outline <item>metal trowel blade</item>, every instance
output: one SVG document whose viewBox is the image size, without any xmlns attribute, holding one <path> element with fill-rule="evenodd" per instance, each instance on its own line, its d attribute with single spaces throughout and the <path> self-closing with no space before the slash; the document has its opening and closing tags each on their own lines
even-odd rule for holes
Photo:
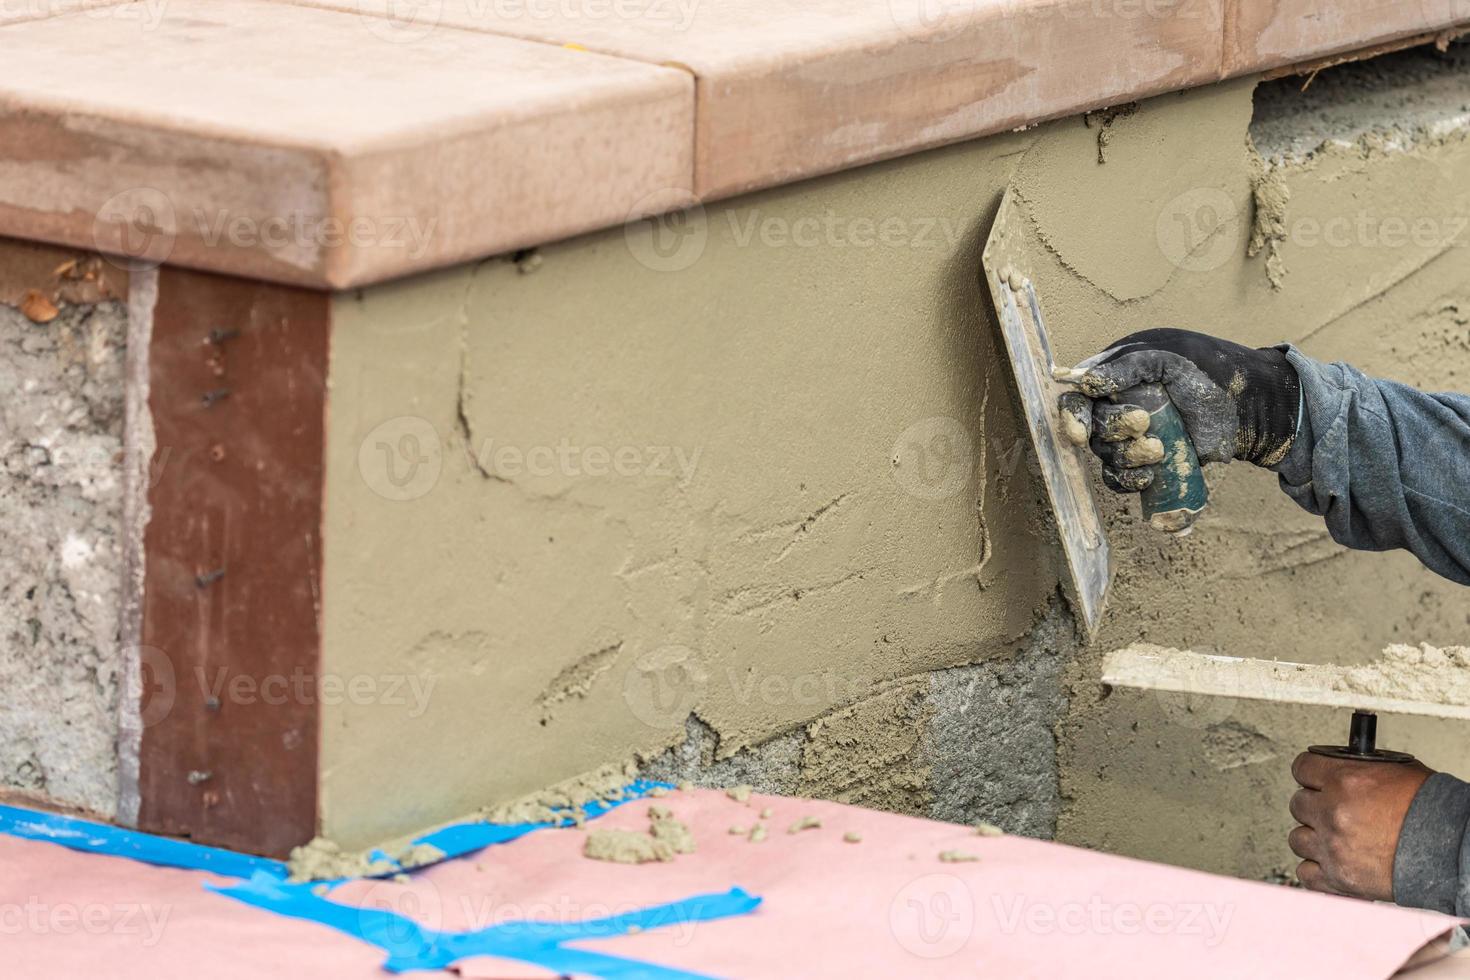
<svg viewBox="0 0 1470 980">
<path fill-rule="evenodd" d="M 983 275 L 999 320 L 1027 424 L 1056 523 L 1069 574 L 1067 593 L 1089 636 L 1095 634 L 1105 607 L 1112 567 L 1105 527 L 1095 499 L 1084 453 L 1061 434 L 1057 398 L 1065 390 L 1053 377 L 1054 363 L 1041 304 L 1031 272 L 1030 252 L 1036 245 L 1010 189 L 1003 198 L 982 256 Z"/>
</svg>

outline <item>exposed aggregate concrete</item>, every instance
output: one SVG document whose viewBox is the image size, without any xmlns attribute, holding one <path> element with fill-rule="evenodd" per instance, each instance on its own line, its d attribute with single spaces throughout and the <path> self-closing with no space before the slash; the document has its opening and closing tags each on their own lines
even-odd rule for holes
<svg viewBox="0 0 1470 980">
<path fill-rule="evenodd" d="M 112 301 L 98 306 L 66 305 L 48 323 L 35 323 L 13 307 L 0 306 L 0 501 L 0 628 L 4 632 L 0 661 L 0 784 L 38 792 L 53 800 L 111 815 L 116 801 L 115 745 L 118 671 L 118 621 L 121 569 L 120 543 L 125 307 Z"/>
</svg>

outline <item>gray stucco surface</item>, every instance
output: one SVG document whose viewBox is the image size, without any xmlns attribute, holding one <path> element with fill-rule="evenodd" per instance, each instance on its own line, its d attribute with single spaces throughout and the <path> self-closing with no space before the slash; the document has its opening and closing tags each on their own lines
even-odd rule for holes
<svg viewBox="0 0 1470 980">
<path fill-rule="evenodd" d="M 123 369 L 127 316 L 121 303 L 67 307 L 50 324 L 34 324 L 14 309 L 0 305 L 0 493 L 0 717 L 0 785 L 39 792 L 56 801 L 112 814 L 116 799 L 115 753 L 120 575 L 121 464 L 124 411 Z"/>
</svg>

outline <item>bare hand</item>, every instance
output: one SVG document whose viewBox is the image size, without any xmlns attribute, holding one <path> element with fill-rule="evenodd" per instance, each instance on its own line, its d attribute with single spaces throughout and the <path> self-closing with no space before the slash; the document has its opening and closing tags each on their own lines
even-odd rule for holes
<svg viewBox="0 0 1470 980">
<path fill-rule="evenodd" d="M 1433 771 L 1418 763 L 1390 763 L 1343 760 L 1304 752 L 1293 761 L 1292 774 L 1301 787 L 1290 800 L 1290 814 L 1302 824 L 1292 830 L 1287 841 L 1293 852 L 1304 860 L 1297 867 L 1297 877 L 1306 889 L 1378 900 L 1393 900 L 1392 879 L 1393 863 L 1401 828 L 1416 793 Z"/>
</svg>

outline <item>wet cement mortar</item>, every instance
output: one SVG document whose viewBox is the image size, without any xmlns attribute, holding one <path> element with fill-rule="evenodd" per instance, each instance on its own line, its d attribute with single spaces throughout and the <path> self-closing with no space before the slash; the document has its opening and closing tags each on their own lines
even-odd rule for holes
<svg viewBox="0 0 1470 980">
<path fill-rule="evenodd" d="M 1054 837 L 1061 801 L 1054 727 L 1066 712 L 1067 700 L 1061 681 L 1063 667 L 1076 651 L 1073 621 L 1065 603 L 1054 601 L 1024 643 L 1008 656 L 937 671 L 901 682 L 752 748 L 718 760 L 718 734 L 694 714 L 688 718 L 685 741 L 644 764 L 639 774 L 646 778 L 713 788 L 747 784 L 760 792 L 830 799 L 957 823 L 990 822 L 1012 833 L 1044 838 Z"/>
<path fill-rule="evenodd" d="M 1219 699 L 1122 694 L 1110 699 L 1096 682 L 1099 652 L 1152 635 L 1179 636 L 1208 651 L 1261 656 L 1260 631 L 1233 609 L 1283 575 L 1297 583 L 1271 601 L 1303 610 L 1303 596 L 1334 590 L 1345 555 L 1310 518 L 1274 499 L 1274 481 L 1249 482 L 1243 467 L 1212 467 L 1208 476 L 1222 502 L 1193 539 L 1168 541 L 1141 526 L 1125 501 L 1101 493 L 1120 569 L 1108 618 L 1095 644 L 1078 649 L 1067 608 L 1054 606 L 1012 656 L 907 678 L 759 746 L 720 760 L 718 733 L 691 715 L 684 741 L 645 767 L 649 776 L 716 787 L 744 781 L 766 791 L 823 797 L 959 822 L 987 820 L 1015 832 L 1257 877 L 1289 871 L 1284 841 L 1289 760 L 1298 746 L 1332 731 L 1331 712 L 1298 712 L 1289 720 Z M 1327 325 L 1348 334 L 1334 348 L 1370 370 L 1439 387 L 1464 387 L 1454 374 L 1467 350 L 1467 301 L 1396 287 L 1413 269 L 1369 286 L 1368 308 L 1380 292 L 1411 308 L 1400 331 L 1358 330 L 1354 321 L 1375 322 L 1374 310 L 1314 308 L 1311 296 L 1342 277 L 1321 266 L 1374 256 L 1372 241 L 1341 249 L 1303 248 L 1298 216 L 1330 218 L 1359 196 L 1386 214 L 1411 214 L 1415 187 L 1439 152 L 1459 146 L 1470 110 L 1470 73 L 1457 47 L 1447 55 L 1423 49 L 1323 73 L 1302 93 L 1303 78 L 1287 79 L 1201 99 L 1195 114 L 1208 129 L 1188 180 L 1239 180 L 1233 253 L 1211 257 L 1208 239 L 1178 267 L 1162 262 L 1163 237 L 1121 260 L 1115 243 L 1074 231 L 1072 217 L 1117 196 L 1108 183 L 1140 167 L 1137 152 L 1166 138 L 1156 104 L 1117 122 L 1107 162 L 1082 154 L 1085 133 L 1056 136 L 1052 166 L 1023 170 L 1018 190 L 1056 267 L 1045 287 L 1051 305 L 1096 310 L 1119 325 L 1183 325 L 1230 335 L 1239 325 L 1176 300 L 1175 279 L 1202 272 L 1223 283 L 1235 277 L 1248 299 L 1222 294 L 1221 310 L 1273 309 L 1255 346 Z M 1380 629 L 1408 630 L 1443 622 L 1441 588 L 1421 590 L 1419 610 L 1377 616 Z M 1341 623 L 1332 637 L 1312 646 L 1312 657 L 1371 657 L 1379 648 L 1377 637 L 1344 647 Z M 1223 801 L 1231 798 L 1261 819 L 1246 820 Z M 1242 523 L 1247 513 L 1270 514 L 1259 529 Z M 1199 188 L 1176 180 L 1191 208 Z"/>
<path fill-rule="evenodd" d="M 1101 653 L 1144 640 L 1210 653 L 1351 666 L 1374 660 L 1390 643 L 1460 643 L 1469 628 L 1462 588 L 1432 575 L 1407 554 L 1351 552 L 1332 541 L 1318 518 L 1292 507 L 1270 476 L 1239 464 L 1206 468 L 1213 502 L 1191 537 L 1174 541 L 1150 535 L 1126 503 L 1104 497 L 1117 573 L 1101 635 L 1064 673 L 1071 706 L 1060 728 L 1063 808 L 1057 838 L 1098 849 L 1248 877 L 1287 877 L 1297 862 L 1287 847 L 1292 758 L 1310 743 L 1341 743 L 1348 723 L 1343 710 L 1216 697 L 1104 688 L 1097 680 Z M 1222 225 L 1218 254 L 1209 239 L 1152 293 L 1119 279 L 1108 282 L 1100 316 L 1142 326 L 1183 326 L 1222 335 L 1254 347 L 1289 341 L 1320 361 L 1345 361 L 1369 374 L 1430 390 L 1464 391 L 1470 363 L 1470 299 L 1465 265 L 1470 231 L 1470 63 L 1460 45 L 1443 54 L 1426 48 L 1321 72 L 1303 91 L 1306 78 L 1285 78 L 1254 87 L 1250 113 L 1198 130 L 1202 153 L 1182 149 L 1180 167 L 1205 168 L 1234 183 L 1243 172 L 1249 190 L 1237 197 L 1238 226 Z M 1379 725 L 1383 743 L 1462 776 L 1470 766 L 1463 722 L 1399 716 Z M 1089 241 L 1055 236 L 1062 277 L 1047 292 L 1089 303 L 1087 284 L 1069 283 Z M 1139 118 L 1119 121 L 1109 154 L 1113 162 L 1152 145 L 1146 108 Z M 1078 177 L 1079 195 L 1096 195 L 1109 176 L 1100 168 Z M 1199 194 L 1187 189 L 1179 199 L 1193 207 Z"/>
<path fill-rule="evenodd" d="M 36 324 L 11 307 L 0 305 L 0 479 L 0 633 L 0 785 L 36 792 L 50 799 L 109 814 L 115 806 L 118 611 L 121 562 L 119 543 L 126 311 L 121 303 L 67 306 L 50 323 Z"/>
<path fill-rule="evenodd" d="M 1463 590 L 1432 578 L 1406 555 L 1346 552 L 1267 475 L 1245 465 L 1207 468 L 1213 502 L 1189 539 L 1166 538 L 1139 521 L 1136 503 L 1101 493 L 1117 575 L 1098 639 L 1076 650 L 1057 607 L 1037 619 L 1056 583 L 1054 535 L 1030 526 L 1037 481 L 1011 467 L 1026 442 L 974 278 L 990 212 L 1012 190 L 1059 360 L 1069 364 L 1142 327 L 1186 326 L 1259 348 L 1289 339 L 1306 353 L 1426 388 L 1463 388 L 1470 296 L 1461 248 L 1446 239 L 1401 248 L 1354 236 L 1343 246 L 1310 240 L 1302 221 L 1440 217 L 1447 233 L 1470 204 L 1470 144 L 1452 124 L 1458 102 L 1438 96 L 1408 149 L 1374 127 L 1310 136 L 1308 155 L 1286 159 L 1247 78 L 1155 98 L 1111 120 L 1104 154 L 1095 128 L 1076 118 L 745 198 L 711 212 L 699 261 L 674 279 L 641 272 L 622 234 L 548 246 L 536 274 L 495 262 L 370 292 L 334 308 L 334 471 L 356 475 L 368 421 L 414 414 L 459 437 L 430 496 L 437 538 L 357 479 L 328 481 L 329 527 L 374 527 L 398 561 L 364 568 L 361 543 L 328 533 L 325 658 L 359 670 L 401 670 L 405 659 L 444 678 L 429 716 L 400 727 L 351 706 L 324 715 L 324 824 L 353 845 L 535 790 L 542 782 L 647 751 L 646 776 L 843 800 L 901 812 L 992 822 L 1013 831 L 1179 864 L 1258 877 L 1283 866 L 1295 747 L 1340 737 L 1333 716 L 1101 690 L 1099 655 L 1141 641 L 1226 654 L 1351 664 L 1403 640 L 1454 643 L 1466 626 Z M 645 431 L 704 455 L 688 483 L 501 474 L 460 448 L 550 444 L 566 432 L 593 446 Z M 801 220 L 826 213 L 963 215 L 963 228 L 945 252 L 767 248 L 735 231 L 767 216 Z M 975 434 L 975 493 L 921 501 L 904 482 L 920 472 L 890 418 L 947 418 Z M 440 743 L 518 748 L 491 770 L 472 752 L 418 766 L 425 731 Z M 1465 740 L 1395 724 L 1395 741 L 1427 758 Z M 549 362 L 559 366 L 554 400 L 522 385 Z M 815 698 L 796 696 L 800 678 L 837 681 Z M 757 439 L 731 418 L 781 421 Z M 487 663 L 497 703 L 521 707 L 485 716 Z M 720 316 L 688 316 L 689 297 L 702 297 Z M 497 548 L 458 547 L 470 527 Z M 444 589 L 446 580 L 494 583 L 483 590 Z"/>
</svg>

